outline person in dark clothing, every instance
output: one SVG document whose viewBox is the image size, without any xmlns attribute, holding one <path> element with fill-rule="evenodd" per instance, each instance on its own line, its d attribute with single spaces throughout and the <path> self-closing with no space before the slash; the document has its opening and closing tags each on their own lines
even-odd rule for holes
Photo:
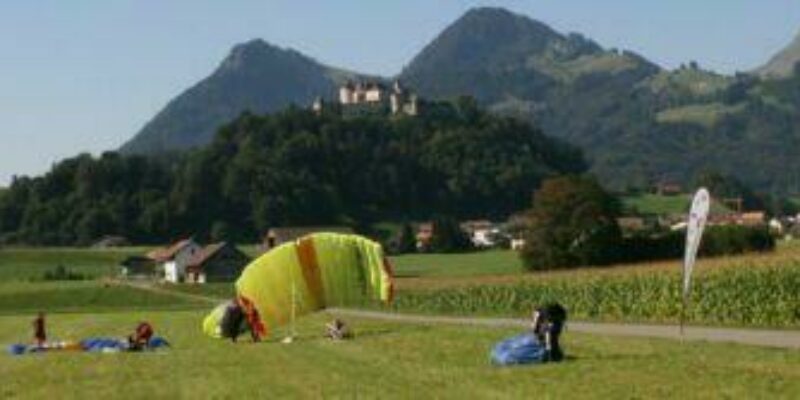
<svg viewBox="0 0 800 400">
<path fill-rule="evenodd" d="M 45 316 L 44 312 L 39 312 L 37 316 L 32 323 L 34 332 L 34 339 L 36 344 L 40 347 L 44 346 L 46 339 L 45 320 Z"/>
<path fill-rule="evenodd" d="M 546 361 L 561 361 L 564 355 L 560 345 L 560 336 L 567 318 L 567 312 L 565 308 L 558 303 L 550 303 L 543 306 L 535 308 L 532 314 L 533 320 L 532 325 L 532 329 L 539 342 L 544 344 L 546 349 Z"/>
<path fill-rule="evenodd" d="M 244 310 L 236 301 L 232 301 L 227 307 L 220 323 L 220 328 L 222 336 L 226 338 L 230 338 L 232 342 L 237 342 L 238 336 L 246 330 L 248 330 L 248 322 Z M 251 337 L 254 342 L 258 342 L 258 335 L 250 328 Z"/>
</svg>

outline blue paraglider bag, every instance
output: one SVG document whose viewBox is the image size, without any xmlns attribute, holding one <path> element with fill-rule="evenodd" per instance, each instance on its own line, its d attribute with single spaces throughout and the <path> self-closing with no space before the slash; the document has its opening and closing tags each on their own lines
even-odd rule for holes
<svg viewBox="0 0 800 400">
<path fill-rule="evenodd" d="M 505 340 L 498 343 L 493 349 L 491 353 L 491 362 L 498 365 L 516 365 L 523 364 L 540 363 L 545 361 L 546 353 L 546 347 L 532 334 L 526 333 Z"/>
</svg>

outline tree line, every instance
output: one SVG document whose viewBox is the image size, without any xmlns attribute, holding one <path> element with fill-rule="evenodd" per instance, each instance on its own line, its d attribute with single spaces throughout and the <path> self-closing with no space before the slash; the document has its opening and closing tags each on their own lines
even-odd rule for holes
<svg viewBox="0 0 800 400">
<path fill-rule="evenodd" d="M 471 99 L 463 98 L 451 103 L 435 103 L 418 117 L 369 116 L 349 119 L 333 112 L 318 114 L 294 107 L 268 116 L 245 113 L 221 128 L 209 146 L 185 153 L 162 155 L 158 157 L 124 156 L 110 151 L 97 157 L 82 155 L 59 162 L 41 177 L 15 177 L 8 189 L 0 192 L 0 242 L 39 245 L 64 245 L 87 244 L 106 234 L 124 235 L 135 243 L 158 243 L 187 235 L 203 238 L 255 241 L 270 227 L 300 225 L 343 224 L 361 228 L 383 220 L 405 221 L 436 216 L 501 218 L 529 206 L 532 192 L 543 179 L 563 174 L 584 172 L 588 167 L 579 149 L 546 135 L 527 123 L 486 114 Z"/>
</svg>

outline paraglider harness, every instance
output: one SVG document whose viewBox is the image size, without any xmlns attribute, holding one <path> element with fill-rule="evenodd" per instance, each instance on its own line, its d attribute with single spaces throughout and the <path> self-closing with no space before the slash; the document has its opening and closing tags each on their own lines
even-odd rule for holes
<svg viewBox="0 0 800 400">
<path fill-rule="evenodd" d="M 533 333 L 540 343 L 544 344 L 546 350 L 545 357 L 545 361 L 561 361 L 564 355 L 560 345 L 559 339 L 567 318 L 567 312 L 565 308 L 558 303 L 550 303 L 540 307 L 536 308 L 532 314 L 533 319 L 532 326 Z"/>
<path fill-rule="evenodd" d="M 325 337 L 333 340 L 337 340 L 352 339 L 352 333 L 346 324 L 341 320 L 337 318 L 332 321 L 325 326 L 326 330 Z"/>
</svg>

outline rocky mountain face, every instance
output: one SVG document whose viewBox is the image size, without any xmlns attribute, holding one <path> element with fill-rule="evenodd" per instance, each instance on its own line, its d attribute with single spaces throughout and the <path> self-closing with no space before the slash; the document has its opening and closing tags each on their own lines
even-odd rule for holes
<svg viewBox="0 0 800 400">
<path fill-rule="evenodd" d="M 800 60 L 800 33 L 799 33 L 790 44 L 779 52 L 764 65 L 757 69 L 755 73 L 764 78 L 785 78 L 794 74 L 795 66 Z"/>
</svg>

